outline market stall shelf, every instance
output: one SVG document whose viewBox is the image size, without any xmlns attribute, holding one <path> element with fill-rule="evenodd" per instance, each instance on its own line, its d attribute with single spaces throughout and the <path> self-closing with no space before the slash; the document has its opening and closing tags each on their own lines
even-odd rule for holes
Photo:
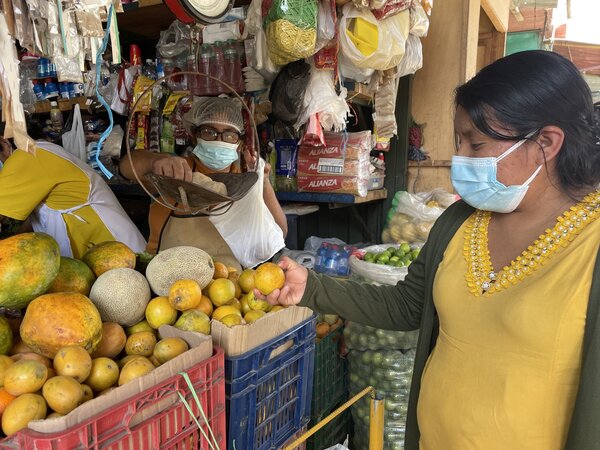
<svg viewBox="0 0 600 450">
<path fill-rule="evenodd" d="M 387 191 L 385 188 L 367 192 L 367 196 L 362 197 L 351 194 L 321 193 L 297 192 L 277 192 L 276 195 L 279 201 L 328 203 L 336 205 L 339 204 L 357 204 L 370 202 L 387 198 Z"/>
</svg>

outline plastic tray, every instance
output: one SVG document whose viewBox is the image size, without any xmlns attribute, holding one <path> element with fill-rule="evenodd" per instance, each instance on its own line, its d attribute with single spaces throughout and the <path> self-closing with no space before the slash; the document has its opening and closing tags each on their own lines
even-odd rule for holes
<svg viewBox="0 0 600 450">
<path fill-rule="evenodd" d="M 208 433 L 208 428 L 204 422 L 187 383 L 181 375 L 174 375 L 154 387 L 134 396 L 80 424 L 60 433 L 45 434 L 26 429 L 20 431 L 0 442 L 0 449 L 55 450 L 78 449 L 135 450 L 198 449 L 209 450 L 208 442 L 198 430 L 198 426 L 178 397 L 177 392 L 181 392 L 185 397 L 205 432 Z M 225 449 L 226 433 L 224 369 L 224 354 L 222 349 L 215 347 L 212 357 L 193 366 L 187 372 L 200 401 L 221 450 Z M 144 413 L 144 409 L 161 401 L 171 404 L 153 416 L 142 420 L 134 425 Z"/>
<path fill-rule="evenodd" d="M 343 444 L 350 432 L 350 424 L 351 418 L 350 409 L 347 409 L 328 424 L 307 440 L 306 450 L 322 450 L 334 446 L 339 443 Z M 334 410 L 341 406 L 341 403 L 336 405 L 322 415 L 321 417 L 315 418 L 309 423 L 309 428 L 313 427 L 320 421 L 329 415 Z"/>
<path fill-rule="evenodd" d="M 336 405 L 347 398 L 347 360 L 339 355 L 339 343 L 343 335 L 343 326 L 340 326 L 331 332 L 316 344 L 314 377 L 311 413 L 312 418 L 317 418 L 322 416 L 326 411 L 330 411 L 334 405 Z"/>
<path fill-rule="evenodd" d="M 315 318 L 312 316 L 276 338 L 243 355 L 225 358 L 226 388 L 228 415 L 228 450 L 264 450 L 279 449 L 293 435 L 309 422 L 310 414 L 314 364 L 315 338 Z"/>
</svg>

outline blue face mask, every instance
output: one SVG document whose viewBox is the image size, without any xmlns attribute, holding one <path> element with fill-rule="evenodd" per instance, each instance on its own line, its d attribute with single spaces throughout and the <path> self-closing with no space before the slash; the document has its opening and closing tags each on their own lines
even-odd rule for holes
<svg viewBox="0 0 600 450">
<path fill-rule="evenodd" d="M 238 160 L 238 154 L 237 149 L 239 144 L 233 144 L 220 141 L 206 141 L 198 138 L 198 143 L 192 153 L 207 167 L 214 170 L 222 170 Z"/>
<path fill-rule="evenodd" d="M 464 201 L 475 208 L 483 210 L 501 213 L 509 213 L 515 210 L 524 198 L 530 184 L 541 170 L 541 164 L 524 184 L 507 186 L 497 180 L 497 163 L 521 146 L 528 139 L 522 139 L 498 157 L 475 157 L 453 156 L 451 168 L 451 180 L 454 188 Z"/>
</svg>

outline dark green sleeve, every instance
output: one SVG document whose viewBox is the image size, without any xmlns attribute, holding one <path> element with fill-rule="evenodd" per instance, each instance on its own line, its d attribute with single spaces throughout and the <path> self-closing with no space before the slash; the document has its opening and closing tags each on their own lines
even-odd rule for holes
<svg viewBox="0 0 600 450">
<path fill-rule="evenodd" d="M 336 279 L 309 271 L 309 276 L 306 291 L 299 305 L 308 307 L 320 313 L 329 314 L 337 314 L 346 319 L 378 328 L 407 331 L 419 328 L 423 308 L 425 287 L 425 272 L 424 261 L 426 260 L 427 248 L 426 244 L 415 261 L 410 265 L 407 277 L 395 286 L 378 286 L 346 280 Z"/>
</svg>

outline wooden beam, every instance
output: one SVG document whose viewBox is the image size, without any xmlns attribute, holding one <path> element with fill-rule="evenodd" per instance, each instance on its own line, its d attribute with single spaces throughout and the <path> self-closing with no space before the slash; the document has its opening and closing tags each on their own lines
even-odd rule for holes
<svg viewBox="0 0 600 450">
<path fill-rule="evenodd" d="M 494 25 L 497 31 L 504 32 L 508 32 L 508 26 L 510 6 L 510 0 L 481 0 L 481 6 Z"/>
</svg>

